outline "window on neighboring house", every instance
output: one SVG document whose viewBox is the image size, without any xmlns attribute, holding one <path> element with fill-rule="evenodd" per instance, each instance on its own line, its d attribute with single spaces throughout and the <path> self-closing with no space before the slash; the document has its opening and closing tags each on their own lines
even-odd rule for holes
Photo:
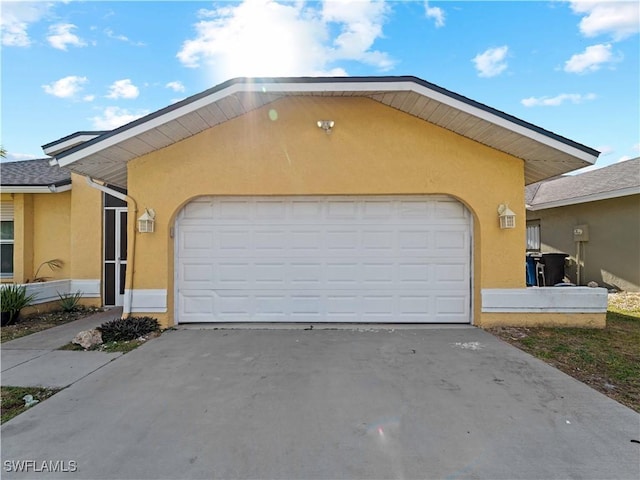
<svg viewBox="0 0 640 480">
<path fill-rule="evenodd" d="M 0 273 L 2 277 L 13 277 L 13 262 L 14 240 L 14 221 L 0 221 L 1 228 L 0 233 L 0 262 L 1 264 Z"/>
<path fill-rule="evenodd" d="M 526 231 L 526 250 L 533 252 L 540 252 L 541 248 L 540 235 L 540 224 L 538 220 L 534 222 L 527 222 Z"/>
<path fill-rule="evenodd" d="M 14 231 L 13 208 L 13 204 L 8 202 L 2 202 L 0 210 L 0 278 L 9 278 L 13 277 L 14 265 Z"/>
</svg>

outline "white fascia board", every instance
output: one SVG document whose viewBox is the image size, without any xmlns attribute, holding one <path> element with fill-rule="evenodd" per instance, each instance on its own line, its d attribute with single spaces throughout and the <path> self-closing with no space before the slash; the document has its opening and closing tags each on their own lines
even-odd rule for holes
<svg viewBox="0 0 640 480">
<path fill-rule="evenodd" d="M 48 155 L 52 156 L 63 151 L 71 148 L 100 136 L 96 134 L 85 134 L 83 135 L 79 135 L 62 142 L 54 144 L 45 149 L 43 147 L 43 152 Z"/>
<path fill-rule="evenodd" d="M 535 211 L 572 205 L 592 202 L 617 198 L 627 196 L 640 194 L 640 186 L 635 186 L 613 191 L 597 193 L 581 197 L 575 198 L 563 199 L 555 201 L 532 205 L 527 205 L 527 209 L 531 211 Z"/>
<path fill-rule="evenodd" d="M 4 186 L 0 187 L 0 191 L 3 193 L 60 193 L 72 190 L 72 184 L 65 184 L 67 185 L 57 186 Z"/>
</svg>

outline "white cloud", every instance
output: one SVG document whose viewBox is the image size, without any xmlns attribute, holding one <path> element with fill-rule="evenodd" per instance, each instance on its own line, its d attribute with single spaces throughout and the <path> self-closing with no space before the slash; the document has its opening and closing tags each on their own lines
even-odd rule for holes
<svg viewBox="0 0 640 480">
<path fill-rule="evenodd" d="M 588 37 L 592 37 L 603 34 L 610 34 L 613 39 L 618 41 L 633 35 L 640 31 L 640 4 L 636 1 L 584 1 L 571 1 L 571 8 L 575 13 L 584 15 L 579 25 L 581 33 Z"/>
<path fill-rule="evenodd" d="M 597 45 L 588 46 L 583 53 L 573 55 L 569 60 L 565 62 L 564 71 L 571 73 L 580 73 L 593 72 L 599 70 L 603 64 L 612 63 L 620 61 L 622 57 L 614 57 L 612 50 L 612 46 L 609 44 L 599 44 Z"/>
<path fill-rule="evenodd" d="M 120 34 L 116 34 L 112 29 L 108 28 L 107 27 L 104 31 L 108 38 L 128 43 L 135 46 L 143 46 L 147 45 L 143 42 L 137 42 L 130 40 L 127 36 Z"/>
<path fill-rule="evenodd" d="M 142 111 L 137 113 L 133 113 L 125 109 L 115 106 L 105 107 L 100 116 L 97 116 L 90 118 L 94 128 L 98 130 L 111 130 L 135 120 L 147 114 L 149 111 Z"/>
<path fill-rule="evenodd" d="M 526 107 L 543 106 L 559 106 L 566 102 L 577 104 L 593 100 L 597 98 L 596 94 L 590 93 L 585 95 L 579 94 L 568 94 L 564 93 L 554 96 L 556 97 L 530 97 L 521 100 L 521 104 Z"/>
<path fill-rule="evenodd" d="M 51 7 L 51 3 L 39 2 L 2 2 L 0 20 L 0 27 L 2 40 L 2 45 L 6 46 L 27 47 L 32 44 L 28 33 L 28 29 L 30 24 L 38 22 L 48 12 Z"/>
<path fill-rule="evenodd" d="M 46 85 L 42 85 L 42 87 L 46 93 L 61 98 L 72 98 L 82 90 L 84 84 L 88 82 L 87 77 L 73 76 L 68 76 Z"/>
<path fill-rule="evenodd" d="M 635 144 L 631 147 L 633 151 L 640 152 L 640 143 L 637 143 Z"/>
<path fill-rule="evenodd" d="M 329 72 L 345 72 L 330 64 L 342 60 L 352 60 L 372 65 L 382 70 L 390 68 L 393 63 L 387 54 L 373 49 L 374 42 L 381 37 L 387 6 L 383 1 L 377 0 L 342 2 L 329 1 L 322 4 L 298 2 L 282 3 L 272 0 L 245 0 L 239 4 L 224 4 L 212 10 L 199 10 L 200 21 L 195 24 L 195 37 L 184 42 L 176 57 L 187 67 L 196 68 L 204 65 L 210 68 L 217 79 L 226 79 L 237 76 L 263 76 L 320 75 Z M 331 32 L 335 32 L 335 38 L 331 38 Z"/>
<path fill-rule="evenodd" d="M 602 145 L 604 146 L 599 146 L 595 148 L 600 152 L 601 152 L 600 157 L 612 154 L 615 150 L 612 146 L 606 145 Z"/>
<path fill-rule="evenodd" d="M 170 89 L 176 92 L 184 92 L 185 88 L 181 81 L 173 81 L 166 84 L 165 87 Z"/>
<path fill-rule="evenodd" d="M 429 2 L 425 0 L 425 13 L 428 18 L 433 18 L 435 22 L 435 26 L 438 28 L 445 25 L 445 13 L 441 8 L 437 7 L 433 7 L 429 6 Z"/>
<path fill-rule="evenodd" d="M 624 161 L 629 160 L 633 157 L 631 157 L 627 155 L 624 155 L 620 157 L 616 162 L 617 163 L 623 162 Z"/>
<path fill-rule="evenodd" d="M 51 46 L 58 49 L 67 51 L 67 46 L 74 46 L 79 47 L 86 46 L 86 43 L 71 31 L 77 28 L 74 24 L 57 24 L 49 27 L 49 34 L 47 39 Z"/>
<path fill-rule="evenodd" d="M 121 98 L 128 99 L 133 99 L 139 97 L 139 91 L 138 87 L 133 84 L 130 79 L 123 79 L 114 82 L 109 88 L 109 92 L 106 97 L 108 98 L 115 99 Z"/>
<path fill-rule="evenodd" d="M 30 160 L 43 157 L 42 155 L 36 156 L 38 155 L 24 153 L 20 153 L 7 151 L 6 154 L 6 158 L 2 158 L 2 162 L 8 162 L 21 161 Z"/>
<path fill-rule="evenodd" d="M 508 45 L 495 48 L 490 48 L 473 58 L 473 61 L 480 77 L 493 77 L 502 73 L 507 67 L 506 57 L 508 53 Z"/>
</svg>

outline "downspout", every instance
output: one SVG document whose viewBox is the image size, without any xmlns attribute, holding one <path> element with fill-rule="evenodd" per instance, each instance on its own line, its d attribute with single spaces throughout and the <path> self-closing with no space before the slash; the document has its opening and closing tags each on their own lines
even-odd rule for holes
<svg viewBox="0 0 640 480">
<path fill-rule="evenodd" d="M 130 316 L 131 312 L 133 289 L 135 249 L 135 221 L 138 211 L 136 202 L 132 197 L 112 189 L 104 185 L 97 183 L 89 176 L 85 176 L 86 181 L 89 186 L 108 194 L 123 201 L 127 202 L 129 212 L 128 219 L 128 253 L 126 274 L 125 283 L 125 290 L 128 290 L 128 294 L 125 298 L 123 308 L 122 319 L 126 319 Z M 130 214 L 131 205 L 133 208 L 133 215 Z M 133 228 L 129 227 L 133 224 Z"/>
</svg>

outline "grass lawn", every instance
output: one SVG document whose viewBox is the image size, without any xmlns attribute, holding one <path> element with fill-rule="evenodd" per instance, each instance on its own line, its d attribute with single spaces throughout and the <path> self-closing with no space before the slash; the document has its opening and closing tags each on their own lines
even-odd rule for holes
<svg viewBox="0 0 640 480">
<path fill-rule="evenodd" d="M 539 327 L 535 328 L 515 327 L 495 327 L 488 331 L 511 344 L 539 358 L 562 371 L 640 413 L 640 295 L 619 294 L 618 296 L 610 296 L 610 306 L 607 315 L 607 326 L 603 329 Z"/>
<path fill-rule="evenodd" d="M 57 393 L 61 389 L 52 389 L 41 387 L 25 387 L 3 386 L 0 388 L 1 402 L 1 419 L 0 423 L 4 423 L 28 409 L 34 407 L 26 407 L 23 397 L 28 394 L 32 395 L 35 400 L 42 401 Z"/>
</svg>

